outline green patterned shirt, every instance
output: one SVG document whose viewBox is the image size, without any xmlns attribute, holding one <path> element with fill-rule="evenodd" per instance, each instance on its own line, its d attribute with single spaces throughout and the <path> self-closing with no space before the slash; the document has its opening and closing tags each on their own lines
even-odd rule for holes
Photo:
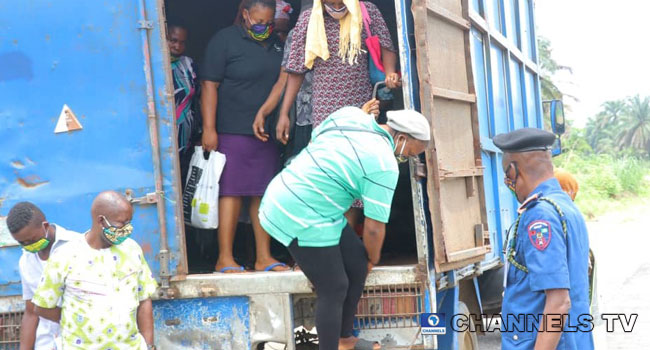
<svg viewBox="0 0 650 350">
<path fill-rule="evenodd" d="M 64 349 L 76 349 L 97 350 L 146 349 L 146 344 L 137 327 L 136 314 L 140 302 L 150 298 L 158 286 L 144 258 L 142 250 L 134 240 L 128 239 L 119 245 L 99 250 L 91 248 L 84 238 L 67 244 L 49 259 L 32 301 L 36 305 L 43 308 L 55 308 L 60 299 L 62 303 L 61 328 L 61 336 Z"/>
</svg>

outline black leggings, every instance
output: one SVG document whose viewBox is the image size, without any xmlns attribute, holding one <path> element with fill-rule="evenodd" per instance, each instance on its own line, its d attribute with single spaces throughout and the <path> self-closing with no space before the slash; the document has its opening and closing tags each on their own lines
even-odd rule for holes
<svg viewBox="0 0 650 350">
<path fill-rule="evenodd" d="M 316 324 L 319 341 L 319 350 L 338 350 L 339 337 L 348 337 L 352 335 L 354 318 L 358 302 L 363 290 L 368 270 L 368 258 L 364 245 L 351 228 L 347 224 L 342 233 L 339 245 L 327 247 L 299 247 L 296 239 L 289 245 L 288 249 L 310 282 L 314 285 L 317 297 L 316 312 Z"/>
</svg>

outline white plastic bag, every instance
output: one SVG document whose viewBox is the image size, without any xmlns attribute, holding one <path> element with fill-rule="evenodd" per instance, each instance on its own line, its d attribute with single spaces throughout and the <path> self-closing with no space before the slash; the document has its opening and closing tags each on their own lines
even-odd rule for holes
<svg viewBox="0 0 650 350">
<path fill-rule="evenodd" d="M 183 203 L 185 223 L 197 228 L 204 229 L 216 229 L 218 226 L 218 214 L 219 182 L 226 160 L 225 155 L 215 151 L 211 151 L 207 160 L 203 156 L 204 152 L 202 146 L 196 146 L 194 153 L 191 159 L 184 192 L 183 195 Z"/>
</svg>

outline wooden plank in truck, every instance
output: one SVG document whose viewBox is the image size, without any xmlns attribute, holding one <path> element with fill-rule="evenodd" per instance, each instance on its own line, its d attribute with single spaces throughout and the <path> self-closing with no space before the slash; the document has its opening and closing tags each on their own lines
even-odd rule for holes
<svg viewBox="0 0 650 350">
<path fill-rule="evenodd" d="M 467 0 L 414 0 L 412 8 L 414 19 L 421 108 L 431 123 L 432 140 L 426 152 L 427 178 L 427 190 L 432 224 L 436 272 L 443 272 L 481 261 L 490 249 L 483 183 L 483 169 L 480 151 L 480 139 L 476 106 L 476 98 L 471 61 L 468 4 Z"/>
</svg>

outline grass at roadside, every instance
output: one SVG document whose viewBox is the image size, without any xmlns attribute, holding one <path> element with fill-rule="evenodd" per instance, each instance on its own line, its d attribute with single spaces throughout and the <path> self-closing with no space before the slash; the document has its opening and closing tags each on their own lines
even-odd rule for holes
<svg viewBox="0 0 650 350">
<path fill-rule="evenodd" d="M 614 157 L 607 155 L 585 155 L 569 152 L 553 159 L 555 166 L 573 174 L 579 182 L 579 190 L 576 199 L 576 203 L 587 219 L 593 218 L 609 212 L 624 210 L 630 206 L 637 205 L 648 205 L 650 201 L 650 162 L 633 157 Z"/>
</svg>

